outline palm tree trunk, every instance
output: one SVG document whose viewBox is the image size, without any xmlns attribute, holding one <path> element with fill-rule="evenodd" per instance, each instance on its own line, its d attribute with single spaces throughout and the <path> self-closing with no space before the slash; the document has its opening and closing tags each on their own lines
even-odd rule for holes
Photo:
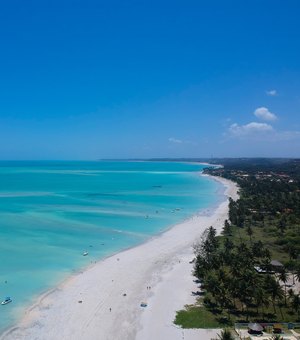
<svg viewBox="0 0 300 340">
<path fill-rule="evenodd" d="M 287 304 L 287 299 L 286 288 L 286 284 L 284 284 L 285 290 L 285 307 Z"/>
<path fill-rule="evenodd" d="M 281 307 L 279 307 L 280 311 L 280 313 L 283 321 L 283 316 Z"/>
</svg>

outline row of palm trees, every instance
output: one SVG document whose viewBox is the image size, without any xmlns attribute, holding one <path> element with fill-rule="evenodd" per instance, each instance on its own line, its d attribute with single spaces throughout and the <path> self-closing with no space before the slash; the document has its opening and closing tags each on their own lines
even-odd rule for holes
<svg viewBox="0 0 300 340">
<path fill-rule="evenodd" d="M 299 318 L 300 308 L 300 296 L 291 290 L 287 290 L 286 283 L 288 279 L 288 272 L 284 269 L 276 275 L 272 274 L 261 274 L 256 271 L 255 267 L 264 268 L 268 270 L 270 267 L 270 253 L 263 245 L 260 241 L 248 245 L 242 241 L 235 243 L 227 236 L 221 240 L 216 236 L 216 231 L 213 227 L 209 227 L 205 232 L 201 240 L 195 247 L 195 251 L 196 259 L 194 267 L 194 274 L 200 280 L 205 291 L 204 303 L 207 307 L 226 314 L 229 320 L 233 314 L 243 317 L 248 321 L 250 316 L 263 320 L 272 309 L 273 318 L 283 321 L 284 317 L 282 311 L 282 307 L 287 308 Z M 300 281 L 300 271 L 294 272 L 294 279 Z M 284 290 L 280 283 L 281 281 L 284 285 Z"/>
</svg>

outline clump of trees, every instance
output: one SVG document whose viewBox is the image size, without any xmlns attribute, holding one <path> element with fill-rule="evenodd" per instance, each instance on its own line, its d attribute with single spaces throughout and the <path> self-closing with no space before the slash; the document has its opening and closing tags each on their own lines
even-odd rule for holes
<svg viewBox="0 0 300 340">
<path fill-rule="evenodd" d="M 244 228 L 249 236 L 255 234 L 255 228 L 260 228 L 269 240 L 269 246 L 275 248 L 280 251 L 283 255 L 287 253 L 292 265 L 299 264 L 300 252 L 300 160 L 248 160 L 224 160 L 224 168 L 210 168 L 205 170 L 206 173 L 216 176 L 220 176 L 237 182 L 240 188 L 240 198 L 236 201 L 230 199 L 229 206 L 229 221 L 232 227 Z M 224 234 L 228 233 L 228 226 L 225 226 Z"/>
<path fill-rule="evenodd" d="M 240 189 L 240 198 L 236 201 L 229 199 L 229 215 L 224 224 L 223 232 L 221 237 L 217 237 L 215 229 L 211 227 L 206 230 L 200 241 L 195 247 L 196 260 L 194 270 L 195 276 L 201 281 L 205 294 L 203 301 L 206 307 L 229 318 L 234 315 L 244 320 L 251 318 L 257 320 L 273 320 L 290 321 L 290 317 L 300 320 L 300 300 L 299 291 L 295 291 L 287 287 L 288 278 L 292 276 L 293 282 L 300 279 L 300 160 L 269 159 L 247 159 L 241 160 L 225 159 L 223 168 L 209 168 L 204 171 L 212 176 L 220 176 L 237 182 Z M 272 273 L 270 263 L 274 258 L 283 262 L 284 266 L 276 275 Z M 255 267 L 263 268 L 267 273 L 256 272 Z"/>
<path fill-rule="evenodd" d="M 203 302 L 206 307 L 215 312 L 226 316 L 229 321 L 234 314 L 244 320 L 248 321 L 249 317 L 259 320 L 273 319 L 283 321 L 284 317 L 282 311 L 283 308 L 295 314 L 299 317 L 300 309 L 300 299 L 299 294 L 295 294 L 292 290 L 288 291 L 280 286 L 279 279 L 283 282 L 287 279 L 287 274 L 285 270 L 278 274 L 277 276 L 271 273 L 259 273 L 255 270 L 255 266 L 270 271 L 271 254 L 261 241 L 253 241 L 247 244 L 241 240 L 234 243 L 230 236 L 217 237 L 216 231 L 213 227 L 209 227 L 204 232 L 199 242 L 194 246 L 195 254 L 194 275 L 201 281 L 201 285 L 205 293 Z M 228 221 L 224 224 L 230 229 L 230 225 Z M 294 278 L 300 280 L 300 275 Z"/>
</svg>

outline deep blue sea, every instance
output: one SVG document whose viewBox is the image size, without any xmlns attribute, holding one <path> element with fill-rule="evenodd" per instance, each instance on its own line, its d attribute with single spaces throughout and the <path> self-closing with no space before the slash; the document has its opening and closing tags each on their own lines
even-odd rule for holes
<svg viewBox="0 0 300 340">
<path fill-rule="evenodd" d="M 0 254 L 0 299 L 10 296 L 14 302 L 0 307 L 0 331 L 13 324 L 29 305 L 42 293 L 56 285 L 68 276 L 94 261 L 143 242 L 153 235 L 160 233 L 172 225 L 185 219 L 198 211 L 214 206 L 223 198 L 220 193 L 221 185 L 210 179 L 198 175 L 204 166 L 196 164 L 157 162 L 0 162 L 0 239 L 1 243 Z M 88 256 L 82 256 L 84 251 L 89 252 Z"/>
</svg>

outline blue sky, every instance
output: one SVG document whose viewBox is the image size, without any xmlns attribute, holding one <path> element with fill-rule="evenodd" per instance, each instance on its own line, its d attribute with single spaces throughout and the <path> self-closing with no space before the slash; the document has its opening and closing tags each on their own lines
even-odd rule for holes
<svg viewBox="0 0 300 340">
<path fill-rule="evenodd" d="M 0 57 L 0 159 L 79 159 L 157 157 L 235 157 L 241 156 L 300 157 L 300 2 L 287 0 L 183 1 L 114 1 L 77 1 L 57 0 L 19 1 L 0 1 L 1 52 Z"/>
</svg>

